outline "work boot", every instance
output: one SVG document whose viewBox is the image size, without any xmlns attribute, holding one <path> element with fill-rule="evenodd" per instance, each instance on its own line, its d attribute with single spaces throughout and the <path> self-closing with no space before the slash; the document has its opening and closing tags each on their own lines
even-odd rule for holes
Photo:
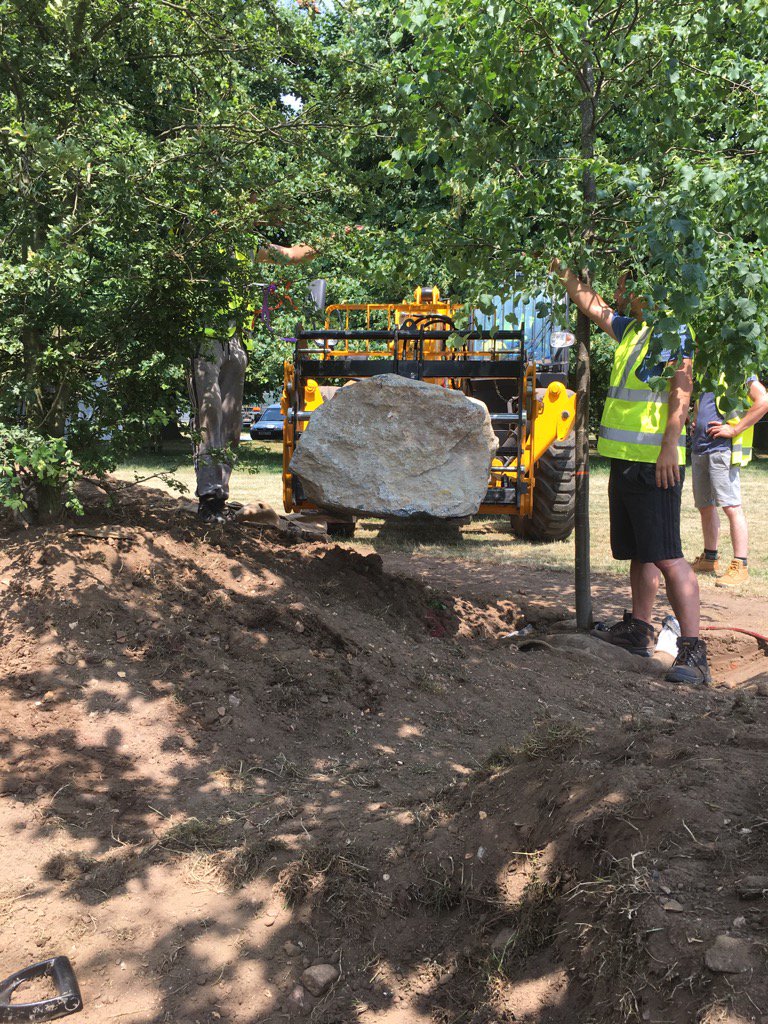
<svg viewBox="0 0 768 1024">
<path fill-rule="evenodd" d="M 224 523 L 226 516 L 226 503 L 224 498 L 206 496 L 202 496 L 199 501 L 197 515 L 203 522 L 211 524 L 220 524 Z"/>
<path fill-rule="evenodd" d="M 742 560 L 734 557 L 724 574 L 717 579 L 715 585 L 717 587 L 733 587 L 738 586 L 747 582 L 749 578 L 749 572 L 747 567 Z"/>
<path fill-rule="evenodd" d="M 677 642 L 678 652 L 675 661 L 666 674 L 665 679 L 671 682 L 683 682 L 692 684 L 707 685 L 710 681 L 710 672 L 708 664 L 706 642 L 697 637 L 679 637 Z"/>
<path fill-rule="evenodd" d="M 654 652 L 656 636 L 653 627 L 648 623 L 632 617 L 631 612 L 625 611 L 621 622 L 616 623 L 610 627 L 598 626 L 590 631 L 590 635 L 628 651 L 629 653 L 644 657 L 651 657 Z"/>
<path fill-rule="evenodd" d="M 703 551 L 690 564 L 694 572 L 698 574 L 710 575 L 714 575 L 720 570 L 720 563 L 718 559 L 709 559 Z"/>
</svg>

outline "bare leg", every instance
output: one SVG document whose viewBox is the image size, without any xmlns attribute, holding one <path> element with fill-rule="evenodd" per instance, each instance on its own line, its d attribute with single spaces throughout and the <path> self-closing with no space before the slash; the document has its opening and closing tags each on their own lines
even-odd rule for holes
<svg viewBox="0 0 768 1024">
<path fill-rule="evenodd" d="M 715 552 L 718 548 L 720 524 L 717 506 L 710 505 L 700 509 L 701 522 L 704 544 L 704 548 Z"/>
<path fill-rule="evenodd" d="M 700 603 L 698 579 L 690 565 L 684 558 L 661 561 L 655 564 L 664 576 L 668 600 L 679 622 L 682 636 L 687 637 L 698 637 L 700 628 Z"/>
<path fill-rule="evenodd" d="M 731 539 L 733 550 L 733 554 L 735 558 L 747 558 L 748 554 L 748 529 L 746 517 L 742 505 L 734 506 L 724 507 L 724 511 L 729 522 Z"/>
<path fill-rule="evenodd" d="M 630 579 L 632 598 L 632 616 L 649 624 L 652 619 L 653 609 L 659 585 L 659 570 L 654 563 L 631 560 L 630 565 Z"/>
</svg>

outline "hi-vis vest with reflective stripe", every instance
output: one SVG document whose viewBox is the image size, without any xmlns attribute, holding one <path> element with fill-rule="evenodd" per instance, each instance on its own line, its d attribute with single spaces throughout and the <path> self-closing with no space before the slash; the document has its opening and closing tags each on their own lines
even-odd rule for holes
<svg viewBox="0 0 768 1024">
<path fill-rule="evenodd" d="M 633 322 L 626 330 L 615 352 L 607 398 L 604 407 L 599 432 L 598 453 L 607 457 L 636 462 L 655 463 L 659 455 L 668 417 L 669 385 L 662 391 L 655 391 L 635 374 L 646 355 L 654 326 Z M 678 460 L 680 465 L 685 465 L 685 430 L 678 444 Z"/>
<path fill-rule="evenodd" d="M 731 439 L 731 465 L 743 467 L 747 466 L 751 460 L 752 455 L 754 432 L 754 426 L 751 426 L 737 436 Z M 745 396 L 745 404 L 729 411 L 727 413 L 722 410 L 720 402 L 716 402 L 717 409 L 729 425 L 736 425 L 749 407 L 753 404 L 747 392 Z M 721 386 L 726 382 L 721 376 Z"/>
</svg>

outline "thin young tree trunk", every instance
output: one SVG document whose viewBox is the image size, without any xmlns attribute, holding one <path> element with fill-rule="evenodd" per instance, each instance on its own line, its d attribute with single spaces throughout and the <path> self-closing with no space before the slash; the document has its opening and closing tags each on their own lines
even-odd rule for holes
<svg viewBox="0 0 768 1024">
<path fill-rule="evenodd" d="M 590 551 L 589 486 L 589 395 L 590 373 L 590 321 L 586 315 L 579 311 L 576 328 L 577 349 L 576 388 L 577 398 L 575 431 L 576 435 L 575 450 L 576 462 L 575 517 L 575 596 L 577 628 L 584 631 L 592 626 L 592 611 Z"/>
<path fill-rule="evenodd" d="M 575 597 L 577 629 L 587 630 L 592 624 L 589 499 L 589 418 L 590 376 L 590 320 L 579 310 L 576 327 L 577 353 L 576 469 L 575 522 Z M 580 105 L 581 123 L 581 156 L 588 161 L 594 157 L 595 126 L 595 106 L 594 73 L 591 63 L 586 61 L 582 70 L 582 83 L 585 95 Z M 582 192 L 587 207 L 596 201 L 596 184 L 591 170 L 586 169 L 582 179 Z"/>
</svg>

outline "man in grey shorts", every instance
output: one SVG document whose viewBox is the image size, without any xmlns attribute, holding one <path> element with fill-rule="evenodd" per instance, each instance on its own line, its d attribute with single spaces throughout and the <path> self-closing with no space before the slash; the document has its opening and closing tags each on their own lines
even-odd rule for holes
<svg viewBox="0 0 768 1024">
<path fill-rule="evenodd" d="M 752 377 L 745 384 L 740 402 L 733 408 L 723 410 L 723 402 L 718 403 L 714 391 L 701 394 L 692 441 L 692 474 L 694 501 L 700 513 L 705 550 L 691 564 L 697 574 L 716 575 L 720 567 L 718 545 L 720 525 L 718 508 L 723 508 L 729 523 L 733 557 L 724 574 L 717 576 L 716 587 L 734 587 L 748 581 L 748 527 L 741 500 L 740 469 L 749 463 L 752 453 L 753 426 L 768 410 L 768 394 L 757 378 Z"/>
<path fill-rule="evenodd" d="M 242 405 L 245 375 L 248 359 L 245 327 L 233 321 L 229 328 L 229 336 L 225 338 L 206 337 L 201 340 L 187 367 L 187 379 L 192 410 L 193 452 L 197 484 L 196 493 L 199 500 L 198 516 L 206 522 L 220 523 L 224 521 L 234 454 L 239 443 L 242 423 Z M 256 262 L 285 263 L 299 263 L 313 259 L 317 252 L 308 245 L 283 246 L 270 243 L 256 251 Z"/>
</svg>

